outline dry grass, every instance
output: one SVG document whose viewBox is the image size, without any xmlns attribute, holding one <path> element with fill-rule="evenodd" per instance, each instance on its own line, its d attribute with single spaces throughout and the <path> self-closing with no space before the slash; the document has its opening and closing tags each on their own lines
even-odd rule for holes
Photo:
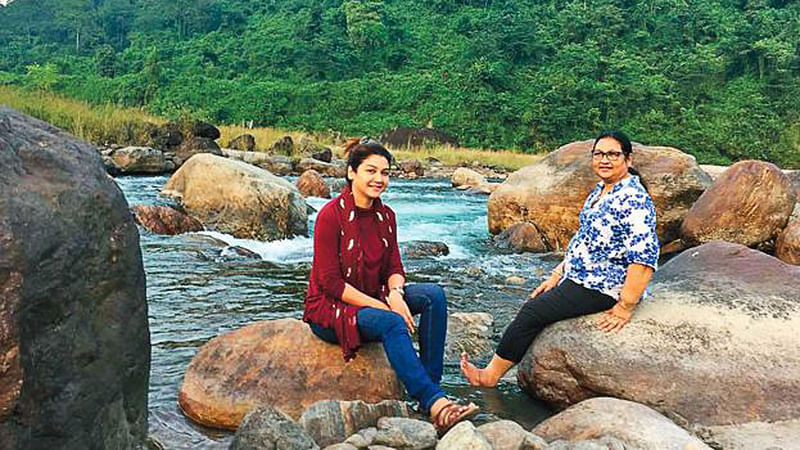
<svg viewBox="0 0 800 450">
<path fill-rule="evenodd" d="M 85 102 L 66 98 L 47 92 L 25 90 L 8 86 L 0 86 L 0 104 L 7 106 L 52 124 L 80 138 L 96 144 L 104 144 L 113 143 L 131 145 L 143 142 L 150 127 L 163 124 L 164 120 L 148 114 L 138 109 L 120 108 L 112 104 L 100 105 L 91 105 Z"/>
<path fill-rule="evenodd" d="M 406 150 L 392 150 L 392 154 L 399 160 L 416 158 L 422 160 L 432 157 L 437 159 L 446 165 L 455 166 L 465 163 L 477 162 L 482 165 L 510 170 L 515 170 L 534 163 L 542 157 L 541 155 L 529 154 L 505 150 L 500 151 L 464 148 L 455 148 L 447 146 L 440 146 Z M 332 137 L 325 135 L 312 135 L 301 132 L 270 128 L 249 128 L 238 126 L 220 126 L 221 136 L 219 141 L 222 146 L 226 146 L 236 136 L 246 133 L 253 135 L 256 140 L 256 151 L 267 151 L 274 142 L 287 135 L 291 136 L 295 143 L 303 136 L 308 136 L 324 145 L 331 147 L 336 155 L 341 156 L 341 148 L 335 144 Z"/>
</svg>

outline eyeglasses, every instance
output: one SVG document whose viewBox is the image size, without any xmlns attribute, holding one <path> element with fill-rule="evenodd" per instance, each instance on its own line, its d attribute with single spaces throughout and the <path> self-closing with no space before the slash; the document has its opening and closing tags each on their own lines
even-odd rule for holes
<svg viewBox="0 0 800 450">
<path fill-rule="evenodd" d="M 598 151 L 593 151 L 592 156 L 593 160 L 598 161 L 602 161 L 603 157 L 607 157 L 608 161 L 613 162 L 618 161 L 623 154 L 623 152 L 617 151 L 606 152 Z"/>
<path fill-rule="evenodd" d="M 380 144 L 379 142 L 375 140 L 368 136 L 365 136 L 360 139 L 359 144 L 363 145 L 376 144 Z"/>
</svg>

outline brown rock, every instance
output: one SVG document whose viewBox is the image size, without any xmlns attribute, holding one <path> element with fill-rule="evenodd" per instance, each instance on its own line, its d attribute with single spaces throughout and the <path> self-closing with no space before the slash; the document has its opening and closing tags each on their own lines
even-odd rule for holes
<svg viewBox="0 0 800 450">
<path fill-rule="evenodd" d="M 402 172 L 407 175 L 412 175 L 416 177 L 422 177 L 424 174 L 424 168 L 421 162 L 417 159 L 412 159 L 408 160 L 401 161 L 398 165 Z"/>
<path fill-rule="evenodd" d="M 307 234 L 307 210 L 304 198 L 291 183 L 264 170 L 246 163 L 208 154 L 198 154 L 187 161 L 167 182 L 162 191 L 163 195 L 174 198 L 181 203 L 186 211 L 200 220 L 209 228 L 241 238 L 264 240 L 282 239 L 294 236 Z"/>
<path fill-rule="evenodd" d="M 304 172 L 296 181 L 296 185 L 301 194 L 306 197 L 312 196 L 314 197 L 329 198 L 331 197 L 330 188 L 321 175 L 316 170 L 310 169 Z"/>
<path fill-rule="evenodd" d="M 512 174 L 490 197 L 488 205 L 489 231 L 496 235 L 514 224 L 526 221 L 534 223 L 548 249 L 558 251 L 564 250 L 578 227 L 578 215 L 586 198 L 599 181 L 591 168 L 590 152 L 594 141 L 588 140 L 565 145 L 535 163 Z M 670 147 L 652 147 L 634 143 L 633 164 L 643 175 L 655 204 L 658 218 L 658 234 L 661 242 L 669 242 L 679 237 L 679 230 L 683 217 L 698 197 L 711 183 L 710 177 L 701 170 L 692 156 Z"/>
<path fill-rule="evenodd" d="M 292 137 L 287 135 L 278 140 L 272 144 L 268 151 L 270 153 L 281 154 L 287 156 L 292 156 L 294 152 L 294 143 Z"/>
<path fill-rule="evenodd" d="M 712 186 L 701 196 L 686 215 L 681 228 L 682 239 L 689 244 L 696 244 L 719 240 L 738 243 L 749 246 L 754 246 L 775 238 L 786 225 L 793 209 L 796 199 L 792 189 L 790 180 L 774 164 L 758 161 L 743 161 L 735 164 L 719 176 Z"/>
<path fill-rule="evenodd" d="M 180 147 L 175 152 L 173 156 L 175 163 L 179 166 L 186 162 L 190 158 L 195 155 L 205 153 L 221 156 L 222 152 L 218 144 L 213 139 L 202 137 L 191 137 L 184 140 Z"/>
<path fill-rule="evenodd" d="M 593 396 L 612 396 L 646 404 L 671 417 L 679 416 L 691 423 L 707 425 L 726 425 L 760 421 L 787 420 L 800 417 L 800 348 L 797 344 L 797 331 L 800 325 L 800 267 L 788 265 L 771 256 L 738 244 L 713 242 L 683 252 L 659 269 L 651 286 L 653 295 L 638 306 L 631 323 L 618 333 L 604 333 L 597 328 L 595 316 L 566 320 L 550 326 L 536 339 L 519 366 L 518 379 L 525 390 L 563 408 Z"/>
<path fill-rule="evenodd" d="M 494 237 L 495 244 L 500 248 L 510 250 L 517 253 L 530 252 L 547 252 L 547 245 L 543 242 L 542 237 L 535 225 L 531 222 L 527 221 L 513 225 Z"/>
<path fill-rule="evenodd" d="M 783 261 L 789 264 L 800 265 L 800 217 L 792 219 L 778 237 L 776 244 L 776 256 Z"/>
<path fill-rule="evenodd" d="M 339 346 L 327 343 L 316 337 L 305 323 L 295 319 L 281 319 L 259 322 L 212 339 L 201 348 L 189 364 L 179 396 L 179 403 L 187 416 L 198 423 L 217 428 L 236 429 L 249 409 L 261 405 L 269 405 L 281 410 L 297 421 L 305 408 L 321 400 L 362 400 L 369 403 L 376 403 L 386 399 L 401 399 L 403 394 L 402 386 L 391 368 L 379 343 L 369 343 L 360 349 L 357 358 L 345 364 Z"/>
<path fill-rule="evenodd" d="M 294 171 L 298 173 L 302 173 L 308 170 L 315 170 L 321 174 L 340 178 L 344 178 L 346 171 L 346 166 L 339 161 L 328 163 L 312 158 L 301 158 L 294 167 Z"/>
<path fill-rule="evenodd" d="M 251 152 L 228 149 L 222 149 L 223 155 L 231 159 L 242 161 L 266 170 L 275 175 L 281 176 L 290 174 L 293 169 L 292 159 L 283 155 L 272 155 L 261 152 Z"/>
<path fill-rule="evenodd" d="M 254 136 L 250 134 L 244 133 L 246 134 L 241 134 L 235 137 L 229 142 L 228 146 L 229 148 L 241 151 L 254 151 L 256 147 L 256 141 Z"/>
<path fill-rule="evenodd" d="M 613 398 L 601 397 L 584 401 L 544 421 L 533 429 L 533 433 L 549 441 L 560 440 L 581 441 L 606 437 L 615 438 L 625 444 L 627 448 L 634 448 L 638 450 L 711 450 L 711 448 L 668 419 L 649 407 L 632 402 Z"/>
<path fill-rule="evenodd" d="M 170 207 L 165 206 L 147 205 L 137 205 L 131 208 L 137 223 L 152 232 L 159 234 L 172 235 L 192 232 L 203 231 L 203 224 L 195 218 L 182 213 Z"/>
</svg>

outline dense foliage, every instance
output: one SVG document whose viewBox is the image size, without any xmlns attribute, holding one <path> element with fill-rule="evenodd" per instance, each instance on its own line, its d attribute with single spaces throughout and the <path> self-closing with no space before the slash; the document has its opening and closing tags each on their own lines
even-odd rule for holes
<svg viewBox="0 0 800 450">
<path fill-rule="evenodd" d="M 0 12 L 0 83 L 17 83 L 56 91 L 85 100 L 143 107 L 159 115 L 193 114 L 221 123 L 253 122 L 262 125 L 318 131 L 333 129 L 351 133 L 376 133 L 395 126 L 433 126 L 458 137 L 463 145 L 537 150 L 588 137 L 602 128 L 622 128 L 640 142 L 676 146 L 697 155 L 701 161 L 722 163 L 750 157 L 770 160 L 786 166 L 800 166 L 800 2 L 785 0 L 131 0 L 16 0 Z"/>
</svg>

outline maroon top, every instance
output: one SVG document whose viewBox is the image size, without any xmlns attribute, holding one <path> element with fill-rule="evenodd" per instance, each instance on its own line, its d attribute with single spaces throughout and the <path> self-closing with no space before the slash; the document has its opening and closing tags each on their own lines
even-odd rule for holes
<svg viewBox="0 0 800 450">
<path fill-rule="evenodd" d="M 342 297 L 346 282 L 367 295 L 382 301 L 388 292 L 387 283 L 390 276 L 397 273 L 405 276 L 396 239 L 396 221 L 394 211 L 376 200 L 370 210 L 355 207 L 352 195 L 348 190 L 327 204 L 319 211 L 314 229 L 314 254 L 303 320 L 336 330 L 346 360 L 353 357 L 360 343 L 357 330 L 356 315 L 358 308 L 343 302 Z"/>
</svg>

